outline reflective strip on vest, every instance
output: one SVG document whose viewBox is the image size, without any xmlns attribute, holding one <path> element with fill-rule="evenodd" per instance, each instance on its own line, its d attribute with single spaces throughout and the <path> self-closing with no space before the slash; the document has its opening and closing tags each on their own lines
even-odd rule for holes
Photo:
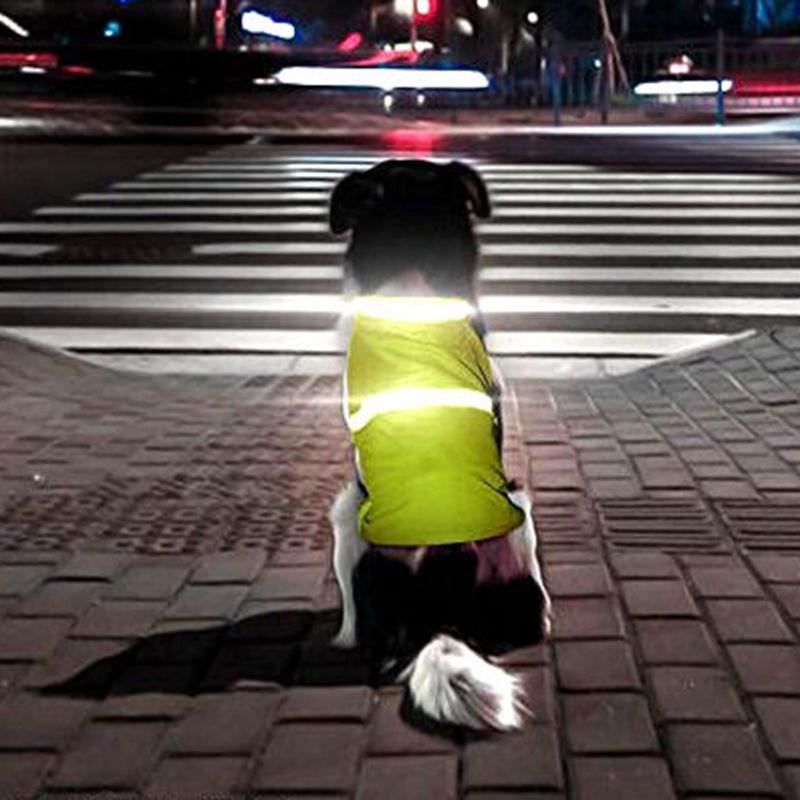
<svg viewBox="0 0 800 800">
<path fill-rule="evenodd" d="M 366 296 L 353 300 L 353 311 L 374 318 L 397 322 L 422 323 L 431 323 L 461 320 L 474 314 L 475 310 L 471 304 L 462 299 L 422 296 Z"/>
<path fill-rule="evenodd" d="M 377 393 L 366 398 L 362 403 L 358 411 L 348 417 L 348 426 L 353 433 L 362 429 L 376 416 L 390 412 L 414 410 L 432 407 L 450 407 L 473 408 L 493 414 L 493 402 L 489 395 L 475 390 L 455 388 L 406 388 Z"/>
</svg>

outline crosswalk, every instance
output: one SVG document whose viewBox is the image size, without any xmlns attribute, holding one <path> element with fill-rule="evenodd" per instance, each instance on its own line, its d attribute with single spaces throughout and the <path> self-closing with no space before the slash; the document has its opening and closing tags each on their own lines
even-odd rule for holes
<svg viewBox="0 0 800 800">
<path fill-rule="evenodd" d="M 327 232 L 327 200 L 336 181 L 351 170 L 368 168 L 389 155 L 379 151 L 285 148 L 253 143 L 222 147 L 73 198 L 68 204 L 41 207 L 27 220 L 0 222 L 0 329 L 106 360 L 149 368 L 339 369 L 344 343 L 338 324 L 348 309 L 342 295 L 342 258 L 346 243 Z M 485 177 L 493 201 L 493 217 L 479 225 L 481 306 L 490 330 L 488 345 L 511 375 L 570 372 L 569 365 L 592 372 L 622 371 L 655 359 L 722 342 L 755 326 L 800 323 L 800 178 L 790 172 L 714 171 L 597 166 L 584 163 L 524 163 L 460 155 Z"/>
</svg>

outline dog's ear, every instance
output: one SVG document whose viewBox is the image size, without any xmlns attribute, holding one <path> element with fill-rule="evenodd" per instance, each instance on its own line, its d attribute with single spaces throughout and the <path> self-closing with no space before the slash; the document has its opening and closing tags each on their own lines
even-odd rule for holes
<svg viewBox="0 0 800 800">
<path fill-rule="evenodd" d="M 353 172 L 341 180 L 335 187 L 330 200 L 329 222 L 332 233 L 339 234 L 352 230 L 364 213 L 373 208 L 382 200 L 384 192 L 383 184 L 362 172 Z"/>
<path fill-rule="evenodd" d="M 458 161 L 452 161 L 443 168 L 448 179 L 459 185 L 463 192 L 468 209 L 480 219 L 487 219 L 491 213 L 491 207 L 487 189 L 480 175 L 470 167 Z"/>
</svg>

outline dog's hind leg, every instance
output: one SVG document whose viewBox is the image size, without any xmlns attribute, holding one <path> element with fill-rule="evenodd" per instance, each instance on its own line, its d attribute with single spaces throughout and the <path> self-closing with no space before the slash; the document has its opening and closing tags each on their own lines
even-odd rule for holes
<svg viewBox="0 0 800 800">
<path fill-rule="evenodd" d="M 509 535 L 513 537 L 514 547 L 519 547 L 529 561 L 530 573 L 541 590 L 544 602 L 543 619 L 545 635 L 550 634 L 552 613 L 552 602 L 544 582 L 537 551 L 537 538 L 533 521 L 531 502 L 525 491 L 519 490 L 510 493 L 509 497 L 525 514 L 525 523 Z"/>
<path fill-rule="evenodd" d="M 358 510 L 364 495 L 356 481 L 351 481 L 338 495 L 330 511 L 329 516 L 334 535 L 333 564 L 342 599 L 342 622 L 339 632 L 331 641 L 331 645 L 342 648 L 353 648 L 356 644 L 356 607 L 352 580 L 355 567 L 369 547 L 368 543 L 361 538 L 358 531 Z"/>
</svg>

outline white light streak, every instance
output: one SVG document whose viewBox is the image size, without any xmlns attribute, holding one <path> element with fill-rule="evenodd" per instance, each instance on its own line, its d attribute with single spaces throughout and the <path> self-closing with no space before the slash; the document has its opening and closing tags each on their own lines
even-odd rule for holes
<svg viewBox="0 0 800 800">
<path fill-rule="evenodd" d="M 379 67 L 375 68 L 343 67 L 310 67 L 298 66 L 283 68 L 274 76 L 279 82 L 288 85 L 323 87 L 377 88 L 387 92 L 400 89 L 480 90 L 488 88 L 489 82 L 485 75 L 479 71 L 462 69 L 446 70 L 409 68 L 409 69 Z"/>
<path fill-rule="evenodd" d="M 251 34 L 262 34 L 288 41 L 294 39 L 296 33 L 295 26 L 288 22 L 283 22 L 277 21 L 272 18 L 253 9 L 250 9 L 242 14 L 241 19 L 241 26 L 244 31 Z"/>
<path fill-rule="evenodd" d="M 672 81 L 668 80 L 643 82 L 636 85 L 633 92 L 638 96 L 672 96 L 703 95 L 716 94 L 718 87 L 718 81 L 711 79 L 696 79 L 690 80 Z M 724 93 L 730 91 L 734 82 L 730 79 L 722 79 L 722 89 Z"/>
<path fill-rule="evenodd" d="M 0 23 L 18 35 L 26 38 L 30 35 L 28 31 L 7 15 L 0 12 Z"/>
<path fill-rule="evenodd" d="M 470 408 L 493 414 L 492 399 L 489 395 L 475 390 L 456 388 L 421 388 L 413 387 L 381 392 L 367 397 L 361 405 L 358 411 L 348 416 L 348 425 L 352 432 L 356 432 L 362 429 L 377 416 L 387 413 L 402 411 L 419 410 L 434 407 L 449 407 Z"/>
<path fill-rule="evenodd" d="M 427 297 L 413 296 L 408 297 L 380 296 L 369 296 L 355 299 L 352 303 L 352 312 L 371 317 L 386 320 L 414 323 L 420 322 L 431 323 L 459 320 L 471 316 L 475 310 L 468 302 L 454 298 Z"/>
</svg>

